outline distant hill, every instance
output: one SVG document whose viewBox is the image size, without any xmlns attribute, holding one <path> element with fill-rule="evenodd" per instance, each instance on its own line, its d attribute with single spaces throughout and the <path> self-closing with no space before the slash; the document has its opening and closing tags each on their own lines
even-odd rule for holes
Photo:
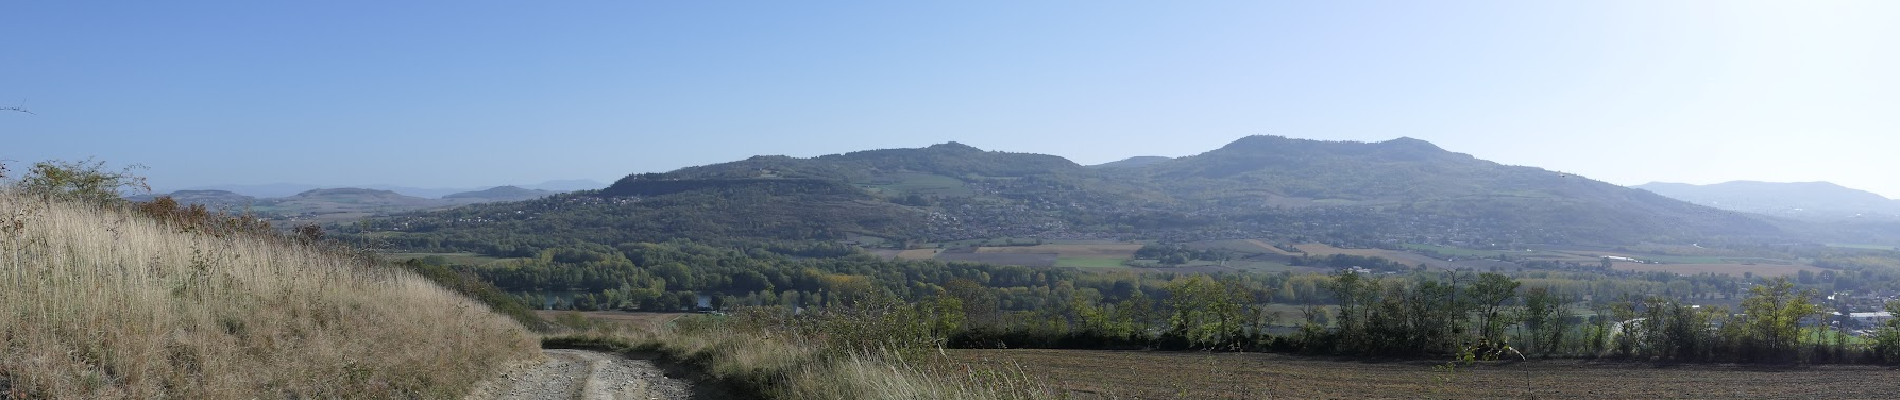
<svg viewBox="0 0 1900 400">
<path fill-rule="evenodd" d="M 199 186 L 186 188 L 180 190 L 214 190 L 231 192 L 237 194 L 259 198 L 285 197 L 294 195 L 309 190 L 322 187 L 317 185 L 290 183 L 274 183 L 272 184 L 235 184 Z"/>
<path fill-rule="evenodd" d="M 544 190 L 558 192 L 599 189 L 607 186 L 607 184 L 591 180 L 578 179 L 574 180 L 555 180 L 529 185 L 518 185 L 527 189 Z"/>
<path fill-rule="evenodd" d="M 1152 164 L 1164 162 L 1172 160 L 1172 157 L 1158 156 L 1135 156 L 1123 160 L 1101 164 L 1087 166 L 1090 168 L 1095 168 L 1099 169 L 1108 168 L 1131 168 L 1140 167 Z"/>
<path fill-rule="evenodd" d="M 1748 181 L 1733 181 L 1718 184 L 1702 185 L 1657 182 L 1633 186 L 1668 197 L 1727 210 L 1799 218 L 1839 219 L 1865 215 L 1900 216 L 1900 200 L 1893 200 L 1867 191 L 1845 187 L 1827 182 L 1780 183 Z"/>
<path fill-rule="evenodd" d="M 491 188 L 475 191 L 464 192 L 447 195 L 442 197 L 443 200 L 465 201 L 472 202 L 505 201 L 517 201 L 534 199 L 560 193 L 559 191 L 532 189 L 528 189 L 516 186 L 499 186 Z"/>
<path fill-rule="evenodd" d="M 361 218 L 451 207 L 468 204 L 536 199 L 559 193 L 554 191 L 524 188 L 513 186 L 501 186 L 482 190 L 459 192 L 437 199 L 412 196 L 390 190 L 367 188 L 321 188 L 307 189 L 293 195 L 267 198 L 247 196 L 224 190 L 181 190 L 166 194 L 150 194 L 127 197 L 134 201 L 150 201 L 160 196 L 170 196 L 179 203 L 203 205 L 212 210 L 236 213 L 249 213 L 271 221 L 281 227 L 312 223 L 322 224 L 357 220 Z"/>
<path fill-rule="evenodd" d="M 1254 135 L 1197 156 L 1144 160 L 1116 168 L 1083 167 L 1058 156 L 983 150 L 953 142 L 921 148 L 872 150 L 812 157 L 763 156 L 660 173 L 634 173 L 600 190 L 557 195 L 533 201 L 475 206 L 372 220 L 362 234 L 423 247 L 528 254 L 538 248 L 579 241 L 611 246 L 629 242 L 680 239 L 739 242 L 836 241 L 877 247 L 1001 238 L 1200 240 L 1230 238 L 1270 238 L 1368 247 L 1413 242 L 1479 245 L 1516 243 L 1589 244 L 1776 242 L 1799 240 L 1789 229 L 1812 231 L 1805 225 L 1773 222 L 1559 172 L 1488 162 L 1408 137 L 1374 143 L 1308 140 Z"/>
<path fill-rule="evenodd" d="M 1224 205 L 1238 209 L 1295 206 L 1358 207 L 1357 214 L 1411 220 L 1401 225 L 1438 227 L 1420 232 L 1451 232 L 1424 236 L 1466 241 L 1514 240 L 1539 243 L 1669 241 L 1693 241 L 1697 238 L 1771 236 L 1781 234 L 1777 226 L 1743 216 L 1564 173 L 1529 167 L 1503 165 L 1442 149 L 1426 141 L 1405 137 L 1376 143 L 1306 140 L 1272 136 L 1249 136 L 1210 152 L 1147 165 L 1130 171 L 1131 179 L 1143 179 L 1189 201 Z M 1403 231 L 1415 228 L 1391 227 L 1378 230 Z M 1377 219 L 1362 222 L 1378 225 Z"/>
<path fill-rule="evenodd" d="M 181 190 L 166 194 L 181 204 L 201 204 L 212 210 L 240 210 L 258 203 L 259 199 L 254 197 L 242 195 L 223 190 Z M 127 197 L 131 201 L 151 201 L 162 195 L 154 194 Z"/>
</svg>

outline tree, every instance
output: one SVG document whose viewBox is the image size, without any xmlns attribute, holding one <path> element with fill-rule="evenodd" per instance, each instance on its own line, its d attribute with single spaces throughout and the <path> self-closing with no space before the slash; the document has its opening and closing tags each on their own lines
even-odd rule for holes
<svg viewBox="0 0 1900 400">
<path fill-rule="evenodd" d="M 149 192 L 150 188 L 145 182 L 145 178 L 133 172 L 144 167 L 135 165 L 126 167 L 116 172 L 105 170 L 105 162 L 88 160 L 83 162 L 46 161 L 35 164 L 16 184 L 18 188 L 30 194 L 74 200 L 104 205 L 120 201 L 125 191 Z"/>
<path fill-rule="evenodd" d="M 1778 277 L 1771 281 L 1750 288 L 1750 297 L 1743 301 L 1742 305 L 1751 338 L 1764 348 L 1768 356 L 1777 358 L 1789 356 L 1796 347 L 1799 336 L 1799 323 L 1802 318 L 1822 312 L 1821 306 L 1811 302 L 1816 292 L 1811 289 L 1797 291 L 1793 283 L 1784 277 Z"/>
<path fill-rule="evenodd" d="M 1881 324 L 1877 329 L 1874 337 L 1875 349 L 1880 358 L 1888 363 L 1900 362 L 1900 320 L 1890 319 Z M 1891 313 L 1900 314 L 1900 300 L 1885 302 L 1885 310 Z"/>
<path fill-rule="evenodd" d="M 1536 287 L 1526 290 L 1521 319 L 1530 331 L 1527 349 L 1534 353 L 1553 354 L 1561 343 L 1568 328 L 1568 320 L 1573 315 L 1567 305 L 1568 301 L 1547 287 Z"/>
<path fill-rule="evenodd" d="M 1242 336 L 1243 319 L 1252 314 L 1247 309 L 1246 291 L 1233 281 L 1214 282 L 1203 276 L 1196 276 L 1176 281 L 1168 285 L 1169 297 L 1166 303 L 1174 310 L 1170 320 L 1170 334 L 1187 339 L 1190 345 L 1202 348 L 1211 348 L 1233 344 L 1231 340 Z"/>
<path fill-rule="evenodd" d="M 1480 322 L 1480 338 L 1494 341 L 1498 340 L 1509 316 L 1502 315 L 1503 303 L 1516 296 L 1516 289 L 1522 284 L 1504 275 L 1496 273 L 1482 273 L 1477 282 L 1469 289 L 1473 303 L 1478 307 Z"/>
<path fill-rule="evenodd" d="M 1341 341 L 1341 350 L 1350 351 L 1363 348 L 1365 336 L 1366 315 L 1376 293 L 1377 284 L 1365 280 L 1357 273 L 1350 270 L 1341 270 L 1326 287 L 1335 293 L 1340 305 L 1335 320 Z"/>
</svg>

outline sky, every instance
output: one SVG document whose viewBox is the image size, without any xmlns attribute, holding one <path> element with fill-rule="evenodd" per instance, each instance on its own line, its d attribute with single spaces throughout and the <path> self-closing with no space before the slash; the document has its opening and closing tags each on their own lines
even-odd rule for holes
<svg viewBox="0 0 1900 400">
<path fill-rule="evenodd" d="M 429 2 L 12 2 L 0 12 L 0 107 L 23 107 L 33 114 L 0 111 L 0 159 L 15 168 L 41 160 L 101 160 L 113 165 L 139 164 L 157 188 L 276 183 L 474 187 L 568 179 L 610 181 L 626 175 L 775 154 L 802 156 L 958 142 L 990 150 L 1055 154 L 1086 165 L 1140 155 L 1191 156 L 1255 133 L 1315 139 L 1379 141 L 1405 136 L 1499 163 L 1543 167 L 1628 186 L 1648 182 L 1829 181 L 1900 199 L 1900 160 L 1900 2 L 1610 1 L 1254 1 L 703 2 L 699 1 Z"/>
</svg>

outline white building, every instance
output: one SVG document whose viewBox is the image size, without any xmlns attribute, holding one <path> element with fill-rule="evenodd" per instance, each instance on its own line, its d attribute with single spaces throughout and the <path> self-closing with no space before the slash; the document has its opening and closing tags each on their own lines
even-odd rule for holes
<svg viewBox="0 0 1900 400">
<path fill-rule="evenodd" d="M 1866 326 L 1879 325 L 1893 319 L 1893 315 L 1889 312 L 1861 312 L 1857 313 L 1848 313 L 1847 318 L 1865 325 Z"/>
</svg>

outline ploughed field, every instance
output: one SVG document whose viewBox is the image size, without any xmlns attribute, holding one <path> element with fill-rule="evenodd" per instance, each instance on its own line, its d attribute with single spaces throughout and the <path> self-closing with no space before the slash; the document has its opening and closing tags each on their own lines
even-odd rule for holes
<svg viewBox="0 0 1900 400">
<path fill-rule="evenodd" d="M 1900 369 L 1874 366 L 1822 366 L 1781 368 L 1726 365 L 1675 365 L 1567 360 L 1480 363 L 1448 370 L 1433 368 L 1443 362 L 1421 361 L 1360 362 L 1275 354 L 1069 350 L 1004 349 L 951 351 L 951 356 L 959 360 L 1018 371 L 1051 383 L 1078 399 L 1333 399 L 1398 398 L 1479 399 L 1893 399 L 1900 398 Z"/>
</svg>

